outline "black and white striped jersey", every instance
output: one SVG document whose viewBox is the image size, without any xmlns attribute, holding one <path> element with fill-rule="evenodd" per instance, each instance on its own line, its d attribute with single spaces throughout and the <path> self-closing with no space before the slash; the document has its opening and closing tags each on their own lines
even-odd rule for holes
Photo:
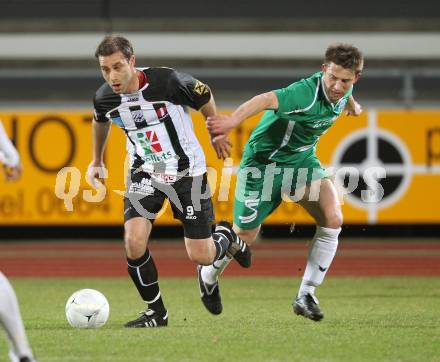
<svg viewBox="0 0 440 362">
<path fill-rule="evenodd" d="M 97 122 L 106 122 L 111 121 L 120 127 L 127 135 L 127 150 L 130 155 L 131 167 L 136 168 L 142 167 L 145 172 L 172 175 L 180 175 L 197 176 L 206 172 L 206 160 L 202 149 L 195 135 L 192 122 L 186 106 L 199 109 L 210 100 L 211 94 L 209 87 L 187 74 L 178 72 L 169 68 L 137 68 L 146 76 L 146 84 L 137 92 L 130 94 L 115 94 L 106 82 L 98 90 L 94 98 L 94 117 Z"/>
</svg>

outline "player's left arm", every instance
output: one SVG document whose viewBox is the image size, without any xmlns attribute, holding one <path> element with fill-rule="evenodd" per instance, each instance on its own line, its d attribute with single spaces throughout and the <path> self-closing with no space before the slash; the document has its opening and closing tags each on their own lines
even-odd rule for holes
<svg viewBox="0 0 440 362">
<path fill-rule="evenodd" d="M 6 134 L 6 133 L 0 120 L 0 160 L 3 164 L 2 170 L 7 181 L 15 181 L 19 179 L 21 175 L 22 169 L 20 158 L 17 151 L 12 143 Z"/>
<path fill-rule="evenodd" d="M 249 118 L 265 110 L 274 110 L 278 109 L 279 105 L 278 99 L 274 91 L 267 92 L 257 95 L 243 103 L 230 115 L 218 115 L 214 117 L 210 117 L 207 121 L 207 125 L 209 132 L 217 138 L 228 134 L 231 130 L 239 125 L 244 121 Z"/>
<path fill-rule="evenodd" d="M 213 137 L 210 133 L 211 143 L 216 152 L 218 159 L 225 159 L 230 156 L 230 152 L 232 144 L 226 135 L 219 137 Z M 206 104 L 201 107 L 199 111 L 204 115 L 205 121 L 210 117 L 216 116 L 216 106 L 214 98 L 211 92 L 211 98 Z"/>
<path fill-rule="evenodd" d="M 189 106 L 201 112 L 206 119 L 215 115 L 217 111 L 214 97 L 208 85 L 207 85 L 188 74 L 173 71 L 170 75 L 168 86 L 168 92 L 172 101 L 176 104 Z M 231 144 L 227 137 L 221 137 L 214 140 L 211 136 L 211 143 L 216 152 L 218 158 L 224 159 L 230 155 Z"/>
<path fill-rule="evenodd" d="M 348 98 L 348 101 L 346 105 L 346 115 L 348 116 L 352 115 L 353 116 L 359 116 L 362 112 L 363 111 L 361 105 L 356 101 L 352 95 Z"/>
</svg>

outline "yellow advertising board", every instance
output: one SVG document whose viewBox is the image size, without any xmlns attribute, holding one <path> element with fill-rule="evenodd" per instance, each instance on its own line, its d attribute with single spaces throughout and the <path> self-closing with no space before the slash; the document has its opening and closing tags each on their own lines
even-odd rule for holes
<svg viewBox="0 0 440 362">
<path fill-rule="evenodd" d="M 119 224 L 122 207 L 119 196 L 110 192 L 101 204 L 85 202 L 82 196 L 83 190 L 92 189 L 85 181 L 84 177 L 87 166 L 91 159 L 91 112 L 31 112 L 17 111 L 15 112 L 1 112 L 0 116 L 7 132 L 16 145 L 21 157 L 23 165 L 23 174 L 21 180 L 16 183 L 1 183 L 0 206 L 0 224 L 23 224 L 27 225 L 52 224 L 66 225 L 73 224 Z M 55 193 L 55 185 L 59 169 L 70 166 L 77 167 L 81 174 L 81 182 L 78 194 L 73 200 L 74 212 L 67 211 L 63 200 L 58 198 Z M 113 160 L 109 164 L 114 175 L 107 183 L 110 188 L 123 189 L 121 165 L 124 159 L 124 137 L 118 132 L 113 132 L 106 156 L 107 160 Z"/>
<path fill-rule="evenodd" d="M 125 134 L 113 125 L 105 157 L 109 173 L 104 190 L 98 191 L 86 182 L 85 173 L 92 155 L 91 116 L 90 111 L 31 111 L 13 110 L 0 112 L 0 116 L 7 132 L 16 145 L 21 155 L 24 171 L 21 180 L 16 183 L 1 183 L 0 202 L 0 225 L 117 225 L 123 222 L 123 204 L 125 149 Z M 336 168 L 355 167 L 360 169 L 358 188 L 344 197 L 344 223 L 439 223 L 440 186 L 440 111 L 369 110 L 360 117 L 341 117 L 320 141 L 317 152 L 322 164 Z M 213 200 L 217 219 L 232 219 L 235 173 L 241 157 L 242 150 L 259 117 L 254 117 L 232 132 L 230 137 L 233 144 L 232 161 L 225 163 L 217 159 L 211 146 L 202 116 L 195 111 L 193 115 L 194 127 L 206 154 L 211 186 L 214 191 Z M 386 177 L 381 182 L 384 196 L 380 202 L 369 202 L 363 199 L 363 189 L 368 189 L 363 179 L 366 168 L 379 166 L 386 170 Z M 267 223 L 277 224 L 311 223 L 310 217 L 295 203 L 284 203 L 267 219 Z M 177 224 L 167 204 L 164 213 L 156 224 Z M 58 172 L 65 167 L 64 173 Z M 55 187 L 58 177 L 58 188 Z"/>
</svg>

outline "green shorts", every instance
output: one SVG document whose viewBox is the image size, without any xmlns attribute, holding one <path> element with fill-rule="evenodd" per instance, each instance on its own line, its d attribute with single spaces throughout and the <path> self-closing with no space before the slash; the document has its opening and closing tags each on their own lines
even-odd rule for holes
<svg viewBox="0 0 440 362">
<path fill-rule="evenodd" d="M 234 223 L 242 229 L 252 229 L 259 226 L 280 204 L 284 195 L 294 201 L 298 201 L 296 197 L 301 198 L 301 191 L 296 195 L 294 190 L 300 190 L 313 181 L 328 177 L 326 171 L 321 165 L 313 150 L 309 150 L 292 156 L 292 163 L 287 166 L 279 166 L 274 163 L 265 163 L 250 157 L 244 157 L 241 162 L 237 178 L 234 203 Z"/>
</svg>

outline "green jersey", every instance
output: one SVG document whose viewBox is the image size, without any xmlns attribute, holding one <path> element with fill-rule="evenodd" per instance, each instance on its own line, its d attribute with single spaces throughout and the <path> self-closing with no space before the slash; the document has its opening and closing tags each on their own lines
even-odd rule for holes
<svg viewBox="0 0 440 362">
<path fill-rule="evenodd" d="M 315 148 L 320 136 L 324 134 L 342 112 L 352 92 L 352 87 L 335 105 L 328 99 L 323 86 L 322 72 L 317 72 L 310 77 L 293 83 L 287 87 L 274 91 L 278 99 L 279 105 L 277 110 L 269 110 L 264 113 L 257 126 L 252 133 L 246 145 L 244 157 L 253 157 L 263 162 L 275 162 L 281 165 L 288 165 L 295 161 L 293 155 Z"/>
</svg>

